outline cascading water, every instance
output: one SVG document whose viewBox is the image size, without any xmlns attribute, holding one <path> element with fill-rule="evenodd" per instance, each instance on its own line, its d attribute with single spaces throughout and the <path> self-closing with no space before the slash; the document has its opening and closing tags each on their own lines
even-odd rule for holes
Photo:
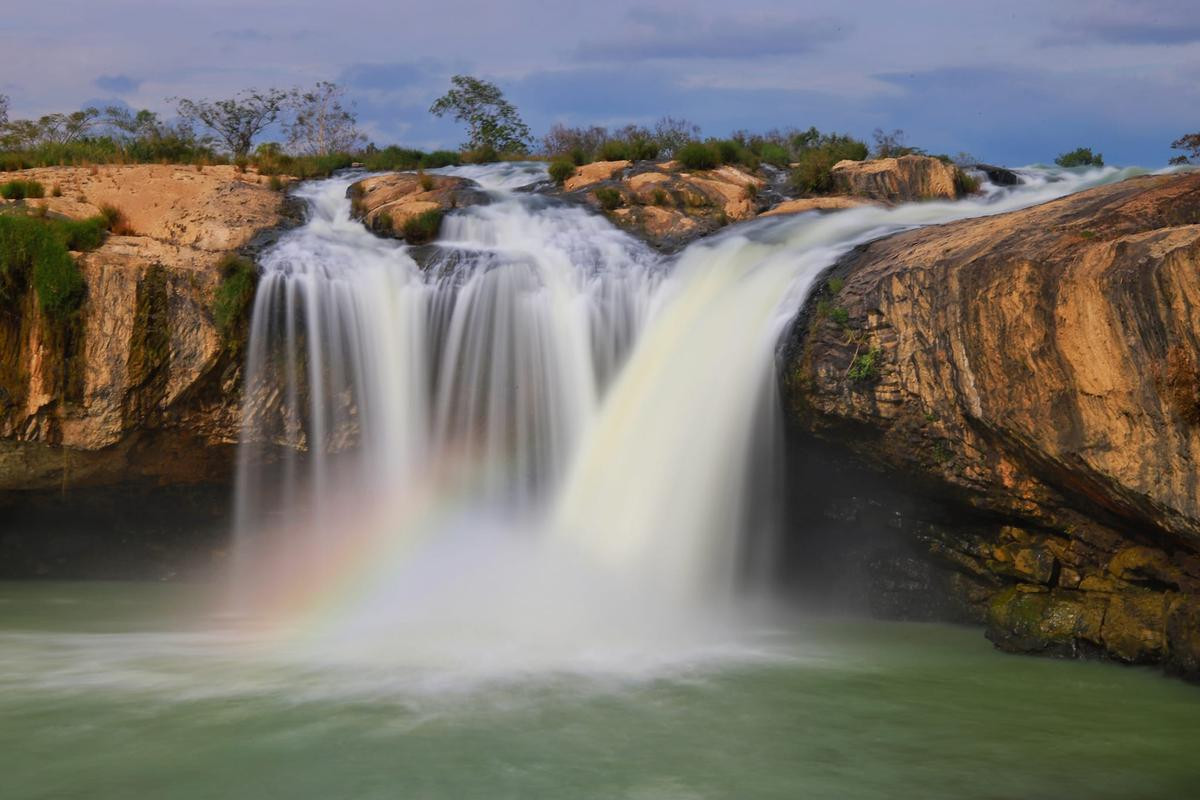
<svg viewBox="0 0 1200 800">
<path fill-rule="evenodd" d="M 293 621 L 334 612 L 341 642 L 387 640 L 406 651 L 440 641 L 468 660 L 489 647 L 537 648 L 638 630 L 650 641 L 680 629 L 680 613 L 712 619 L 711 609 L 746 586 L 770 539 L 770 446 L 778 441 L 772 361 L 777 340 L 819 274 L 850 247 L 890 231 L 1011 210 L 1125 175 L 1112 169 L 1080 173 L 1029 169 L 1027 186 L 954 203 L 936 202 L 758 220 L 686 249 L 677 259 L 662 258 L 592 213 L 512 189 L 542 177 L 538 164 L 450 169 L 480 182 L 493 202 L 449 215 L 437 247 L 418 264 L 408 247 L 375 238 L 350 217 L 347 177 L 311 184 L 302 191 L 312 218 L 266 255 L 251 326 L 238 500 L 237 585 L 249 606 L 282 606 Z"/>
</svg>

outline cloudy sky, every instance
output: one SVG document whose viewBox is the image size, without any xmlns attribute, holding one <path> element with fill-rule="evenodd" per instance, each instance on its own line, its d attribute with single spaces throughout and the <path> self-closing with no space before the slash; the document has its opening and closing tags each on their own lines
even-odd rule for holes
<svg viewBox="0 0 1200 800">
<path fill-rule="evenodd" d="M 1195 0 L 873 0 L 858 2 L 612 0 L 584 3 L 536 0 L 415 2 L 394 0 L 47 0 L 7 5 L 0 19 L 0 92 L 11 96 L 13 117 L 115 102 L 167 112 L 169 96 L 222 97 L 247 86 L 292 86 L 328 79 L 345 85 L 372 140 L 423 147 L 458 145 L 462 136 L 452 123 L 432 119 L 426 110 L 454 73 L 470 73 L 497 81 L 538 135 L 555 121 L 576 124 L 650 123 L 666 113 L 698 122 L 708 136 L 735 130 L 814 125 L 867 137 L 875 127 L 905 129 L 910 144 L 1010 164 L 1036 163 L 1081 144 L 1102 151 L 1110 164 L 1165 164 L 1171 139 L 1200 128 L 1200 19 Z"/>
</svg>

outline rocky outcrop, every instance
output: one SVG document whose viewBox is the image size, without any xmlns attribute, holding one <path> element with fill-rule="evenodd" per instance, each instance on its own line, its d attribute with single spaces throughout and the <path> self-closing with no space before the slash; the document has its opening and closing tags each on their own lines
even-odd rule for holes
<svg viewBox="0 0 1200 800">
<path fill-rule="evenodd" d="M 422 244 L 436 236 L 436 226 L 430 224 L 417 230 L 407 223 L 434 212 L 439 215 L 454 209 L 487 202 L 487 195 L 472 181 L 459 177 L 401 172 L 372 176 L 352 184 L 347 193 L 352 202 L 352 214 L 378 235 L 410 240 L 414 244 Z"/>
<path fill-rule="evenodd" d="M 761 214 L 762 217 L 804 213 L 815 211 L 823 212 L 841 210 L 869 205 L 879 205 L 876 201 L 863 198 L 842 196 L 831 196 L 829 197 L 816 197 L 795 199 L 782 201 Z"/>
<path fill-rule="evenodd" d="M 182 484 L 228 479 L 238 430 L 240 363 L 237 342 L 219 332 L 213 320 L 213 301 L 221 281 L 219 262 L 231 250 L 251 251 L 263 243 L 262 232 L 279 227 L 286 218 L 285 196 L 232 167 L 179 167 L 151 165 L 37 169 L 15 175 L 42 182 L 51 196 L 30 202 L 73 217 L 91 216 L 103 205 L 112 205 L 124 214 L 126 235 L 112 235 L 98 250 L 76 256 L 88 290 L 79 317 L 65 328 L 43 319 L 31 290 L 0 318 L 0 493 L 54 491 L 117 483 Z"/>
<path fill-rule="evenodd" d="M 587 204 L 606 214 L 616 224 L 660 249 L 672 250 L 731 223 L 751 219 L 767 205 L 759 193 L 767 184 L 763 178 L 730 165 L 710 170 L 685 170 L 676 162 L 655 163 L 618 161 L 593 163 L 580 168 L 565 181 L 563 188 L 566 198 Z"/>
<path fill-rule="evenodd" d="M 862 161 L 842 160 L 832 168 L 834 194 L 862 197 L 887 202 L 907 202 L 932 199 L 954 200 L 964 194 L 967 188 L 955 166 L 927 156 L 907 155 L 896 158 L 886 158 Z"/>
<path fill-rule="evenodd" d="M 1027 210 L 907 232 L 865 245 L 840 261 L 785 348 L 784 384 L 796 429 L 845 446 L 862 460 L 961 508 L 970 525 L 925 527 L 914 531 L 925 554 L 956 575 L 958 596 L 988 623 L 989 636 L 1005 649 L 1072 655 L 1099 653 L 1130 662 L 1161 662 L 1193 676 L 1200 658 L 1196 623 L 1200 583 L 1200 251 L 1200 174 L 1138 178 L 1091 190 Z"/>
</svg>

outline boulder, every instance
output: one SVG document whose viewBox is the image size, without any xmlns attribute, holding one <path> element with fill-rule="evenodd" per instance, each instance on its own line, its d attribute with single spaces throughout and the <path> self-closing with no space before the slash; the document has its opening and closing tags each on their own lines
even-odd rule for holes
<svg viewBox="0 0 1200 800">
<path fill-rule="evenodd" d="M 954 200 L 962 194 L 958 168 L 935 158 L 913 155 L 862 161 L 843 160 L 832 167 L 834 194 L 863 197 L 886 202 L 905 202 L 934 199 Z"/>
<path fill-rule="evenodd" d="M 347 189 L 347 196 L 352 200 L 352 215 L 377 234 L 397 238 L 414 238 L 405 234 L 405 224 L 411 220 L 429 212 L 448 212 L 455 209 L 488 202 L 488 196 L 472 181 L 461 177 L 416 173 L 398 172 L 372 176 L 356 182 Z M 412 241 L 418 245 L 424 241 Z"/>
</svg>

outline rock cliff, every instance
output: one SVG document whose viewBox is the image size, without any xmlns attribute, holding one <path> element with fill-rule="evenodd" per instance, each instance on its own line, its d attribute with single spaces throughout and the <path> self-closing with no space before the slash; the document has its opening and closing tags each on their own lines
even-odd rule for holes
<svg viewBox="0 0 1200 800">
<path fill-rule="evenodd" d="M 1159 662 L 1196 676 L 1200 663 L 1200 374 L 1200 174 L 1138 178 L 1092 190 L 1026 210 L 903 233 L 862 246 L 838 263 L 784 348 L 783 377 L 792 419 L 798 430 L 847 447 L 865 462 L 963 509 L 957 524 L 915 525 L 912 530 L 924 554 L 952 574 L 947 585 L 969 615 L 987 622 L 990 638 L 1006 649 L 1076 655 L 1095 653 L 1133 662 Z"/>
<path fill-rule="evenodd" d="M 285 199 L 254 175 L 223 166 L 201 168 L 145 165 L 35 169 L 14 176 L 41 182 L 51 197 L 26 202 L 72 218 L 89 217 L 105 204 L 117 208 L 124 217 L 123 235 L 111 235 L 99 249 L 76 256 L 88 290 L 80 315 L 67 337 L 43 320 L 31 290 L 0 319 L 0 492 L 46 490 L 131 482 L 186 483 L 228 479 L 238 427 L 240 357 L 233 342 L 219 332 L 213 318 L 213 300 L 221 280 L 219 262 L 229 251 L 254 249 L 262 232 L 277 228 L 285 218 Z"/>
</svg>

